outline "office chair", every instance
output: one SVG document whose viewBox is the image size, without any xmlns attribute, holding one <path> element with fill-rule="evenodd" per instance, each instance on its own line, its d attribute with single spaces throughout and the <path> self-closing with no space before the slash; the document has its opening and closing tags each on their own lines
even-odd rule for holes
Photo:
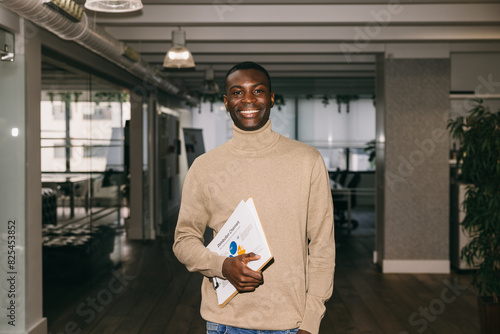
<svg viewBox="0 0 500 334">
<path fill-rule="evenodd" d="M 340 168 L 336 167 L 338 168 L 334 171 L 328 171 L 328 172 L 330 179 L 336 183 L 338 182 L 337 178 L 338 179 L 341 173 L 341 172 Z"/>
<path fill-rule="evenodd" d="M 348 206 L 348 200 L 347 196 L 340 196 L 336 195 L 331 197 L 333 197 L 335 217 L 335 227 L 340 228 L 348 222 L 347 216 Z M 351 203 L 351 211 L 356 205 L 356 189 L 360 181 L 361 177 L 361 173 L 356 173 L 349 182 L 347 186 L 348 189 L 351 189 L 350 197 Z M 351 218 L 351 229 L 353 230 L 358 227 L 359 222 Z"/>
<path fill-rule="evenodd" d="M 338 180 L 337 181 L 340 186 L 345 187 L 346 180 L 348 175 L 348 171 L 347 170 L 343 170 L 342 172 L 341 170 L 338 176 Z"/>
</svg>

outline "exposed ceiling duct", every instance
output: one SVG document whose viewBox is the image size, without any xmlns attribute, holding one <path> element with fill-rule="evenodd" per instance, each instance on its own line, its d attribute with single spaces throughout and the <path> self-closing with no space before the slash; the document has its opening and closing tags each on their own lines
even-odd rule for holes
<svg viewBox="0 0 500 334">
<path fill-rule="evenodd" d="M 66 17 L 44 5 L 41 0 L 0 0 L 1 5 L 28 20 L 53 33 L 63 39 L 73 41 L 118 65 L 144 81 L 148 87 L 154 86 L 191 103 L 196 104 L 198 100 L 182 91 L 175 85 L 157 74 L 154 68 L 140 58 L 135 62 L 123 56 L 124 45 L 110 36 L 103 30 L 96 26 L 94 22 L 84 13 L 80 22 L 73 22 Z"/>
</svg>

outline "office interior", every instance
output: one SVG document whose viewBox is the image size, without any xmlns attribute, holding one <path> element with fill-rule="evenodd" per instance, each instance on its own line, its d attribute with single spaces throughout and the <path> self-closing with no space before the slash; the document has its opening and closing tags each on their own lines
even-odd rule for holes
<svg viewBox="0 0 500 334">
<path fill-rule="evenodd" d="M 457 256 L 465 237 L 457 231 L 459 203 L 464 187 L 456 182 L 455 154 L 459 144 L 448 135 L 447 120 L 465 113 L 477 98 L 494 110 L 500 109 L 500 5 L 495 1 L 376 1 L 274 1 L 242 2 L 144 0 L 144 9 L 134 14 L 101 14 L 86 10 L 81 21 L 74 21 L 38 0 L 0 0 L 0 102 L 0 160 L 2 235 L 7 235 L 7 225 L 16 224 L 16 262 L 2 264 L 2 278 L 16 276 L 16 298 L 8 297 L 8 289 L 2 292 L 4 306 L 16 301 L 16 326 L 2 321 L 0 333 L 90 332 L 119 333 L 112 325 L 98 330 L 98 319 L 112 310 L 111 300 L 127 289 L 126 271 L 137 247 L 148 247 L 158 241 L 167 260 L 155 265 L 173 268 L 170 250 L 180 204 L 183 181 L 193 157 L 226 142 L 232 135 L 232 124 L 221 99 L 225 72 L 238 61 L 253 60 L 268 68 L 277 99 L 271 114 L 273 129 L 283 135 L 314 146 L 321 152 L 332 180 L 332 196 L 339 201 L 337 219 L 338 248 L 357 238 L 368 250 L 368 266 L 379 280 L 418 274 L 469 278 L 469 269 Z M 193 71 L 167 71 L 161 65 L 171 42 L 171 32 L 182 28 L 197 66 Z M 199 89 L 208 68 L 213 68 L 221 94 L 203 94 Z M 77 308 L 105 282 L 123 282 L 123 286 L 102 287 L 101 303 L 93 310 L 87 306 Z M 411 332 L 420 327 L 401 319 L 392 329 Z M 136 51 L 125 55 L 124 44 Z M 475 330 L 476 323 L 463 330 Z"/>
</svg>

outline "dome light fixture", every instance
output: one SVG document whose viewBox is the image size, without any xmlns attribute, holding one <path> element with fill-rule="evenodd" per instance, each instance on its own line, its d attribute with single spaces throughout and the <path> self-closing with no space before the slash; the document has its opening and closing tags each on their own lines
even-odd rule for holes
<svg viewBox="0 0 500 334">
<path fill-rule="evenodd" d="M 218 94 L 220 90 L 218 85 L 214 79 L 214 70 L 212 66 L 211 66 L 206 69 L 205 74 L 205 79 L 201 82 L 200 92 L 207 95 Z"/>
<path fill-rule="evenodd" d="M 172 46 L 167 53 L 164 60 L 163 67 L 167 69 L 194 69 L 195 63 L 192 55 L 190 51 L 186 48 L 185 43 L 185 32 L 179 28 L 179 30 L 172 31 Z"/>
<path fill-rule="evenodd" d="M 109 13 L 119 13 L 130 12 L 140 10 L 144 7 L 141 0 L 86 0 L 85 4 L 85 8 L 93 11 Z"/>
</svg>

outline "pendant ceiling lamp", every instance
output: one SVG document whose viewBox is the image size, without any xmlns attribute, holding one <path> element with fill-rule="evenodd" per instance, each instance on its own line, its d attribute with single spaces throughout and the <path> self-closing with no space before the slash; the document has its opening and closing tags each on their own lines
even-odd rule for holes
<svg viewBox="0 0 500 334">
<path fill-rule="evenodd" d="M 202 83 L 200 89 L 201 93 L 204 94 L 210 95 L 219 93 L 219 87 L 215 80 L 214 79 L 214 70 L 212 66 L 211 66 L 206 69 L 205 76 L 205 78 Z"/>
<path fill-rule="evenodd" d="M 143 7 L 141 0 L 86 0 L 85 4 L 85 8 L 91 10 L 100 12 L 113 13 L 119 13 L 136 11 L 142 9 Z"/>
<path fill-rule="evenodd" d="M 194 69 L 195 63 L 192 55 L 190 51 L 186 48 L 185 43 L 185 32 L 180 29 L 172 31 L 172 46 L 167 53 L 164 60 L 163 67 L 167 69 Z"/>
</svg>

